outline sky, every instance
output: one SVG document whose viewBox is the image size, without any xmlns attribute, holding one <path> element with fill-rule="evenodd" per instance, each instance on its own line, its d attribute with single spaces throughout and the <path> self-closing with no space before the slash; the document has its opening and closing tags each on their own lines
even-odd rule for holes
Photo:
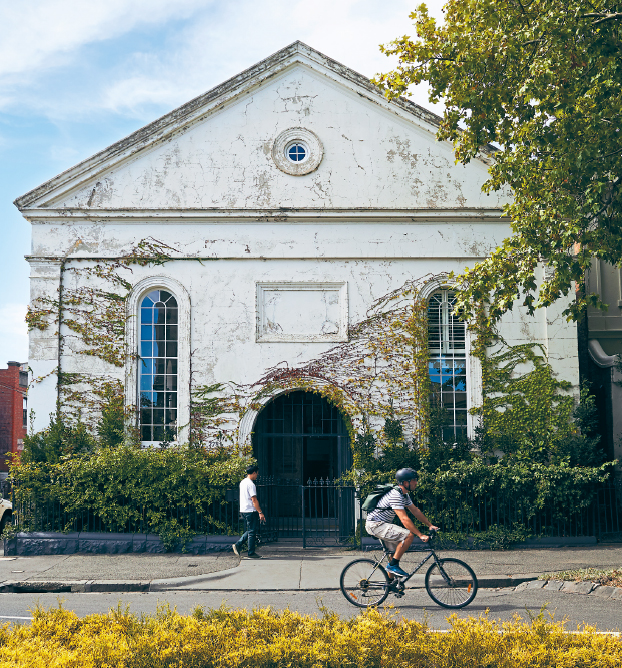
<svg viewBox="0 0 622 668">
<path fill-rule="evenodd" d="M 0 277 L 4 289 L 0 297 L 0 369 L 10 360 L 24 362 L 28 360 L 25 315 L 29 292 L 29 267 L 23 256 L 30 252 L 30 226 L 12 203 L 19 196 L 152 121 L 293 42 L 299 40 L 368 77 L 390 70 L 396 63 L 382 54 L 378 45 L 415 33 L 409 15 L 420 1 L 390 0 L 201 0 L 27 0 L 0 0 L 0 238 L 3 248 Z M 425 86 L 412 91 L 412 100 L 432 110 Z M 430 13 L 441 18 L 442 0 L 427 1 Z"/>
</svg>

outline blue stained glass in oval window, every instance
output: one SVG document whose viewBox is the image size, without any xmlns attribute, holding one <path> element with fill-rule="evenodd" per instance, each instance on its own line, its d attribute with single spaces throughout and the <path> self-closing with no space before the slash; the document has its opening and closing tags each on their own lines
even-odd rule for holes
<svg viewBox="0 0 622 668">
<path fill-rule="evenodd" d="M 305 159 L 306 155 L 306 149 L 302 144 L 296 143 L 291 145 L 288 149 L 288 156 L 291 161 L 295 162 L 299 162 Z"/>
</svg>

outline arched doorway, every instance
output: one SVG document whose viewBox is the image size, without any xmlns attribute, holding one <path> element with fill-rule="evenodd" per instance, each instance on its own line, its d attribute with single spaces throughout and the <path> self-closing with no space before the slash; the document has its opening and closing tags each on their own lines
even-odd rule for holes
<svg viewBox="0 0 622 668">
<path fill-rule="evenodd" d="M 264 407 L 257 419 L 253 433 L 253 450 L 260 469 L 259 491 L 269 503 L 279 536 L 298 537 L 302 535 L 303 526 L 319 535 L 327 532 L 342 535 L 352 522 L 353 502 L 346 501 L 342 490 L 337 489 L 332 483 L 352 465 L 352 456 L 347 429 L 340 411 L 317 393 L 299 390 L 278 396 Z"/>
<path fill-rule="evenodd" d="M 279 396 L 266 405 L 257 418 L 253 435 L 253 449 L 259 465 L 261 475 L 299 484 L 306 484 L 308 480 L 338 478 L 351 464 L 351 451 L 346 427 L 339 410 L 318 394 L 306 391 L 294 391 Z"/>
</svg>

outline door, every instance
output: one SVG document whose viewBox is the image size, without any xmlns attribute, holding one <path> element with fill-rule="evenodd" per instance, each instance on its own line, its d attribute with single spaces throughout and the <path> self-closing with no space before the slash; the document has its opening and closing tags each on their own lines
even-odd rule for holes
<svg viewBox="0 0 622 668">
<path fill-rule="evenodd" d="M 253 446 L 260 470 L 260 479 L 271 502 L 273 517 L 278 517 L 279 535 L 300 536 L 302 529 L 302 505 L 301 486 L 314 481 L 331 481 L 337 478 L 351 466 L 351 450 L 348 444 L 347 432 L 343 418 L 338 409 L 321 396 L 311 392 L 294 391 L 278 397 L 266 405 L 258 417 L 253 435 Z M 306 503 L 305 516 L 313 519 L 315 513 L 319 513 L 318 517 L 331 517 L 336 519 L 339 514 L 339 505 L 328 501 L 327 490 L 317 491 L 312 504 Z"/>
</svg>

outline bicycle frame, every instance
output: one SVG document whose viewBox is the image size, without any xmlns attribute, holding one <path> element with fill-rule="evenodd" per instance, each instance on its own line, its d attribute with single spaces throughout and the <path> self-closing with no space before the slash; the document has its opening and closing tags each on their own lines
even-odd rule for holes
<svg viewBox="0 0 622 668">
<path fill-rule="evenodd" d="M 429 553 L 406 578 L 399 578 L 399 581 L 403 584 L 409 581 L 411 577 L 417 573 L 422 566 L 432 558 L 434 558 L 435 562 L 439 564 L 439 559 L 431 545 L 425 550 L 430 552 Z M 376 559 L 376 566 L 381 565 L 384 560 L 387 559 L 390 553 L 381 539 L 380 542 L 383 548 L 383 556 L 380 560 Z M 439 570 L 446 581 L 449 582 L 449 579 L 441 567 L 439 565 Z M 375 572 L 375 568 L 371 573 Z"/>
</svg>

